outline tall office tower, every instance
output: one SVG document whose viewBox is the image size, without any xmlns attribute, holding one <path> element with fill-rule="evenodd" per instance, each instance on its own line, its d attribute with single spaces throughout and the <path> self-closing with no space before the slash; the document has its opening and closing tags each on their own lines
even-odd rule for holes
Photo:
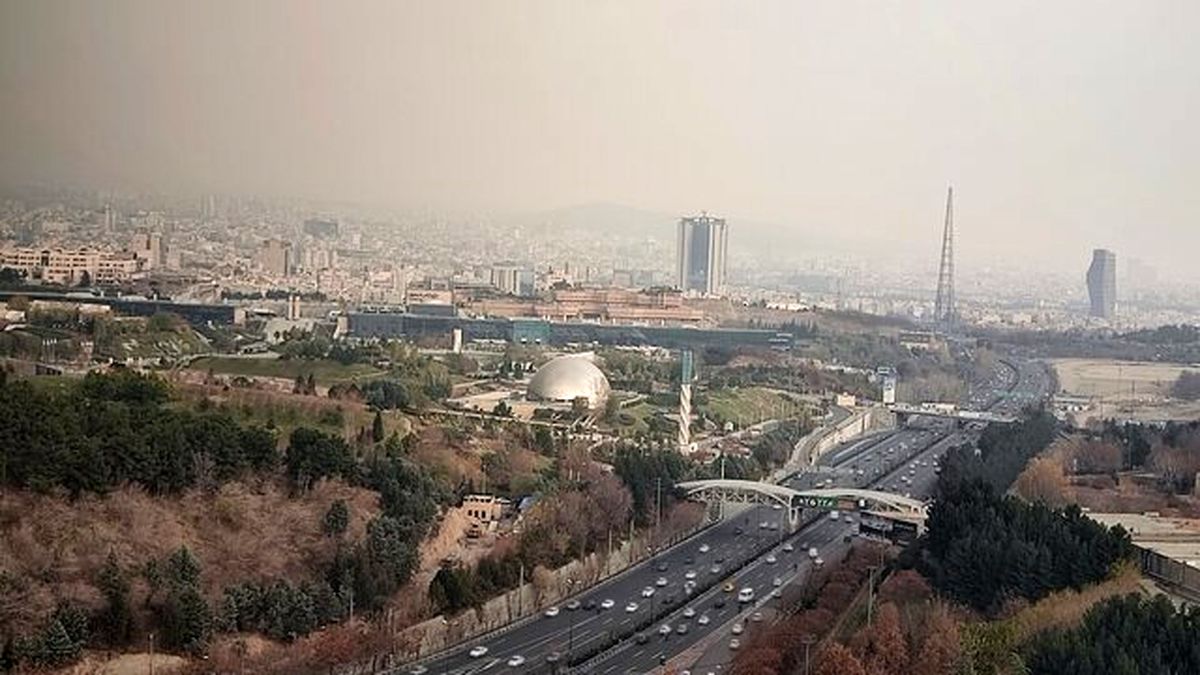
<svg viewBox="0 0 1200 675">
<path fill-rule="evenodd" d="M 490 282 L 499 292 L 516 296 L 519 292 L 520 276 L 521 268 L 514 265 L 494 265 L 490 271 Z"/>
<path fill-rule="evenodd" d="M 947 325 L 952 324 L 956 317 L 954 282 L 953 227 L 953 189 L 949 187 L 947 197 L 942 246 L 935 304 L 934 318 L 937 323 Z"/>
<path fill-rule="evenodd" d="M 162 235 L 156 232 L 141 232 L 134 235 L 131 248 L 136 256 L 142 263 L 144 269 L 157 269 L 165 266 L 167 258 L 167 246 L 163 240 Z"/>
<path fill-rule="evenodd" d="M 285 277 L 291 274 L 295 264 L 292 247 L 289 242 L 273 239 L 265 240 L 259 253 L 259 263 L 265 272 L 276 277 Z"/>
<path fill-rule="evenodd" d="M 1087 272 L 1086 279 L 1090 300 L 1090 316 L 1106 319 L 1115 318 L 1116 304 L 1116 254 L 1106 249 L 1094 249 L 1092 261 Z"/>
<path fill-rule="evenodd" d="M 685 292 L 708 296 L 718 296 L 723 293 L 726 275 L 726 257 L 728 233 L 726 222 L 723 218 L 714 218 L 703 212 L 699 217 L 682 218 L 679 223 L 677 257 L 677 279 L 679 288 Z"/>
</svg>

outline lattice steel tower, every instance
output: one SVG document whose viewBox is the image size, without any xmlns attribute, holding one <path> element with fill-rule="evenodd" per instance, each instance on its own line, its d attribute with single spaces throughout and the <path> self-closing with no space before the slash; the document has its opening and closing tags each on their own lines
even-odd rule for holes
<svg viewBox="0 0 1200 675">
<path fill-rule="evenodd" d="M 941 324 L 948 325 L 954 322 L 956 315 L 954 283 L 954 262 L 953 245 L 954 241 L 953 218 L 953 188 L 949 187 L 947 196 L 943 237 L 934 316 L 935 321 Z"/>
</svg>

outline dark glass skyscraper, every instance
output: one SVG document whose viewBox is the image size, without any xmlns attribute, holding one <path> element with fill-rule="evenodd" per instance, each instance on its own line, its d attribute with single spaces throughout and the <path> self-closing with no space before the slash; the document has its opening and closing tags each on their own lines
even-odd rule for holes
<svg viewBox="0 0 1200 675">
<path fill-rule="evenodd" d="M 727 226 L 726 220 L 703 214 L 697 217 L 681 218 L 679 226 L 677 257 L 678 285 L 683 291 L 709 296 L 721 295 L 724 289 L 726 268 Z"/>
<path fill-rule="evenodd" d="M 1086 277 L 1090 301 L 1090 316 L 1107 319 L 1115 318 L 1116 304 L 1116 254 L 1106 249 L 1094 249 L 1093 258 Z"/>
</svg>

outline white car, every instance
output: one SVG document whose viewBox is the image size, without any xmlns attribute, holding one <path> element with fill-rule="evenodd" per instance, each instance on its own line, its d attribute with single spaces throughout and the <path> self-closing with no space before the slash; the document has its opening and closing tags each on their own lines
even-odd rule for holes
<svg viewBox="0 0 1200 675">
<path fill-rule="evenodd" d="M 546 609 L 544 613 L 545 617 L 552 618 L 558 616 L 561 610 L 556 606 L 551 606 Z"/>
<path fill-rule="evenodd" d="M 731 635 L 739 635 L 743 633 L 744 627 L 742 623 L 738 622 L 733 625 L 731 629 Z"/>
<path fill-rule="evenodd" d="M 740 648 L 740 640 L 736 639 L 731 639 L 729 645 L 729 649 L 735 651 Z"/>
<path fill-rule="evenodd" d="M 641 594 L 643 598 L 648 598 L 653 596 L 656 590 L 652 587 L 648 586 L 642 589 Z"/>
<path fill-rule="evenodd" d="M 611 609 L 615 606 L 615 602 L 611 599 L 605 599 L 600 603 L 600 607 L 605 610 Z"/>
<path fill-rule="evenodd" d="M 488 652 L 488 647 L 480 645 L 473 648 L 469 651 L 469 655 L 473 658 L 479 658 L 485 656 Z"/>
<path fill-rule="evenodd" d="M 659 587 L 664 587 L 668 584 L 668 580 L 664 577 L 660 577 L 656 580 L 655 585 Z"/>
<path fill-rule="evenodd" d="M 774 587 L 778 587 L 782 585 L 782 579 L 776 576 L 773 580 L 773 585 Z"/>
<path fill-rule="evenodd" d="M 699 547 L 699 551 L 701 554 L 705 554 L 709 552 L 710 551 L 710 547 L 706 542 Z"/>
<path fill-rule="evenodd" d="M 636 602 L 629 602 L 625 607 L 625 611 L 628 613 L 633 613 L 638 611 L 639 607 Z"/>
<path fill-rule="evenodd" d="M 690 580 L 696 579 L 696 572 L 693 570 L 688 570 L 685 574 L 685 579 Z"/>
<path fill-rule="evenodd" d="M 789 553 L 794 552 L 795 548 L 793 544 L 789 542 L 790 543 L 786 543 L 783 547 L 783 551 Z"/>
<path fill-rule="evenodd" d="M 668 624 L 664 624 L 660 627 L 658 632 L 662 635 L 666 636 L 672 634 L 672 627 Z"/>
<path fill-rule="evenodd" d="M 683 616 L 686 618 L 693 618 L 696 613 L 693 607 L 687 607 L 683 612 Z"/>
<path fill-rule="evenodd" d="M 701 616 L 697 619 L 697 623 L 702 626 L 708 625 L 710 622 L 710 618 L 706 614 Z"/>
<path fill-rule="evenodd" d="M 817 547 L 812 547 L 808 549 L 808 555 L 810 559 L 817 559 L 819 554 Z"/>
<path fill-rule="evenodd" d="M 773 564 L 777 563 L 777 557 L 773 554 L 771 554 L 766 557 L 766 562 L 769 564 Z"/>
<path fill-rule="evenodd" d="M 824 562 L 822 558 L 819 557 L 814 560 L 814 565 L 818 567 L 819 567 L 823 566 Z"/>
<path fill-rule="evenodd" d="M 523 656 L 519 655 L 513 655 L 507 662 L 508 667 L 516 667 L 520 666 L 524 664 L 526 660 Z"/>
<path fill-rule="evenodd" d="M 839 520 L 840 515 L 837 510 L 829 511 L 829 519 L 835 521 Z"/>
</svg>

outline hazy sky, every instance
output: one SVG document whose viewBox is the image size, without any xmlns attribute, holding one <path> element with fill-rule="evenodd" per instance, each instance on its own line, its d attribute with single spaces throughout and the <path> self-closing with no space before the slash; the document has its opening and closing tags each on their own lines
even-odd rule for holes
<svg viewBox="0 0 1200 675">
<path fill-rule="evenodd" d="M 1182 266 L 1200 247 L 1200 48 L 1200 3 L 1190 1 L 816 2 L 487 1 L 359 2 L 0 0 L 0 180 L 64 180 L 106 187 L 296 195 L 412 206 L 536 210 L 595 200 L 672 212 L 710 211 L 784 224 L 802 231 L 834 227 L 877 243 L 936 248 L 946 184 L 955 183 L 961 254 L 966 261 L 1015 256 L 1086 266 L 1091 246 L 1107 246 L 1153 263 Z"/>
</svg>

